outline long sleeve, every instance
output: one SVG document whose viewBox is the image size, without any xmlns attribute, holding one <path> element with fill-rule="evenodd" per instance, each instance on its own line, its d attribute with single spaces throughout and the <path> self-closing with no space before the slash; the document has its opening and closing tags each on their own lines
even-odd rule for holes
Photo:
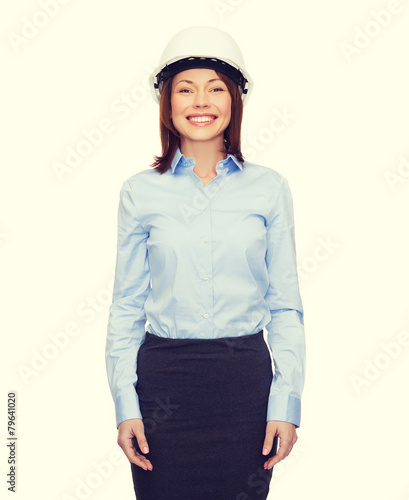
<svg viewBox="0 0 409 500">
<path fill-rule="evenodd" d="M 138 396 L 135 390 L 137 379 L 137 356 L 139 348 L 145 337 L 145 327 L 146 317 L 144 309 L 144 305 L 150 289 L 150 273 L 146 242 L 148 235 L 138 220 L 130 184 L 128 180 L 122 184 L 118 212 L 118 231 L 116 267 L 112 303 L 110 307 L 107 332 L 105 357 L 108 380 L 115 407 L 117 428 L 122 421 L 133 418 L 142 418 L 140 410 Z"/>
<path fill-rule="evenodd" d="M 283 177 L 278 189 L 277 200 L 267 225 L 267 243 L 266 262 L 268 270 L 270 283 L 266 298 L 271 314 L 271 320 L 266 326 L 268 344 L 272 352 L 274 364 L 274 376 L 271 386 L 268 403 L 267 420 L 276 420 L 289 422 L 299 427 L 301 412 L 301 397 L 304 385 L 305 375 L 306 355 L 304 325 L 304 312 L 300 295 L 296 263 L 296 253 L 294 227 L 293 200 L 287 179 Z"/>
</svg>

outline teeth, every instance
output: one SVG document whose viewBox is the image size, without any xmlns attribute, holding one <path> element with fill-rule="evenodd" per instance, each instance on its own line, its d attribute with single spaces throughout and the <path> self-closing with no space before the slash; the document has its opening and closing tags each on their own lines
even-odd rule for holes
<svg viewBox="0 0 409 500">
<path fill-rule="evenodd" d="M 203 117 L 189 117 L 190 122 L 191 121 L 198 122 L 209 122 L 215 119 L 213 118 L 215 117 L 205 116 Z"/>
</svg>

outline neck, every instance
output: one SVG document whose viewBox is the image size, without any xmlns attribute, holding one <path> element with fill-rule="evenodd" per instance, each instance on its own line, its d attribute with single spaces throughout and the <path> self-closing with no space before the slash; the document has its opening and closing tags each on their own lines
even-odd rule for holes
<svg viewBox="0 0 409 500">
<path fill-rule="evenodd" d="M 213 141 L 186 141 L 181 138 L 180 149 L 186 158 L 189 157 L 194 159 L 195 163 L 195 170 L 199 175 L 201 177 L 211 176 L 216 174 L 216 164 L 220 161 L 226 158 L 225 154 L 219 151 L 223 146 L 223 136 L 221 139 L 217 138 Z"/>
</svg>

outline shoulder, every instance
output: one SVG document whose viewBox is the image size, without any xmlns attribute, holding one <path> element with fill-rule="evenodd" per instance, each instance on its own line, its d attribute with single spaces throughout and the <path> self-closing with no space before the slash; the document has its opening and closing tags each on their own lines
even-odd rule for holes
<svg viewBox="0 0 409 500">
<path fill-rule="evenodd" d="M 255 177 L 259 178 L 261 182 L 268 183 L 269 186 L 278 187 L 284 182 L 288 182 L 286 176 L 281 172 L 272 167 L 251 162 L 246 160 L 243 164 L 243 172 L 245 172 L 247 176 Z"/>
<path fill-rule="evenodd" d="M 162 175 L 151 167 L 140 171 L 135 173 L 124 180 L 121 187 L 121 191 L 130 191 L 133 195 L 137 196 L 141 196 L 145 192 L 150 191 L 156 187 L 160 181 L 160 178 L 166 175 L 166 172 Z"/>
<path fill-rule="evenodd" d="M 129 184 L 130 187 L 133 188 L 137 187 L 139 185 L 152 180 L 159 177 L 161 174 L 152 168 L 147 168 L 132 175 L 124 180 L 123 184 Z"/>
</svg>

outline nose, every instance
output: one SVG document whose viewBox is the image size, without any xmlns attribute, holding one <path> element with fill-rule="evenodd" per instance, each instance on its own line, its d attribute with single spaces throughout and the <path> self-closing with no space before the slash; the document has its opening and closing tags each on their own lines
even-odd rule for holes
<svg viewBox="0 0 409 500">
<path fill-rule="evenodd" d="M 204 89 L 199 89 L 196 93 L 195 95 L 194 104 L 195 107 L 209 107 L 209 97 Z"/>
</svg>

